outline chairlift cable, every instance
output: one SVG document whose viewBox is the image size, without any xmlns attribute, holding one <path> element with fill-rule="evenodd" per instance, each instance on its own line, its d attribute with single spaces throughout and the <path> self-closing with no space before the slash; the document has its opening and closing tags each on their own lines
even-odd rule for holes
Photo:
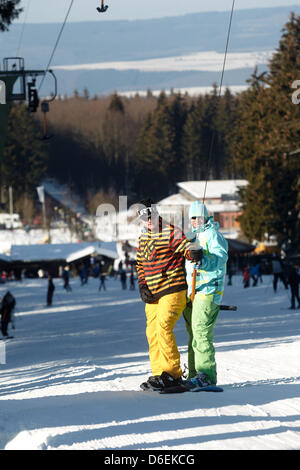
<svg viewBox="0 0 300 470">
<path fill-rule="evenodd" d="M 74 2 L 74 0 L 71 0 L 70 4 L 63 23 L 57 38 L 52 52 L 49 60 L 42 80 L 39 87 L 38 91 L 40 91 L 41 88 L 45 79 L 45 77 L 48 71 L 54 55 L 59 42 L 66 23 L 71 10 Z"/>
<path fill-rule="evenodd" d="M 226 45 L 224 56 L 223 64 L 220 83 L 219 89 L 218 98 L 220 98 L 222 91 L 224 77 L 227 58 L 229 43 L 231 33 L 233 16 L 234 11 L 235 7 L 235 0 L 233 0 L 232 5 L 230 19 L 228 29 Z M 206 179 L 205 183 L 203 199 L 203 204 L 205 201 L 206 192 L 208 180 L 208 173 L 210 165 L 216 133 L 215 129 L 214 128 L 210 145 L 209 155 L 207 163 Z"/>
<path fill-rule="evenodd" d="M 28 14 L 30 8 L 31 0 L 28 0 L 25 13 L 24 19 L 23 23 L 19 40 L 18 47 L 16 53 L 16 57 L 18 57 L 20 51 L 23 38 L 25 26 L 27 22 Z"/>
</svg>

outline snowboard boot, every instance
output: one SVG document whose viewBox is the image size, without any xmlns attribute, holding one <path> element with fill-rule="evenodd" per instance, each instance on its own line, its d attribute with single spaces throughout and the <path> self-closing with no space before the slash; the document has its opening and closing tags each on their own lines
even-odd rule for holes
<svg viewBox="0 0 300 470">
<path fill-rule="evenodd" d="M 140 388 L 145 391 L 156 391 L 163 394 L 168 393 L 181 393 L 189 390 L 183 385 L 183 382 L 181 378 L 176 379 L 166 372 L 164 372 L 159 376 L 152 376 L 145 382 L 140 385 Z"/>
<path fill-rule="evenodd" d="M 210 387 L 214 387 L 217 385 L 216 384 L 212 382 L 206 374 L 201 372 L 198 372 L 196 376 L 184 382 L 184 385 L 191 391 L 202 388 L 203 389 Z"/>
<path fill-rule="evenodd" d="M 160 381 L 162 385 L 162 389 L 158 392 L 162 394 L 177 393 L 182 393 L 188 391 L 188 389 L 184 384 L 181 377 L 179 378 L 175 378 L 168 373 L 167 372 L 163 372 L 160 377 Z"/>
</svg>

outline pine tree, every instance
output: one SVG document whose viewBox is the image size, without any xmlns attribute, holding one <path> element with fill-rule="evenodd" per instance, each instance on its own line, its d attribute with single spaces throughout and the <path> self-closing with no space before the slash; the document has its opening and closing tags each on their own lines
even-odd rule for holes
<svg viewBox="0 0 300 470">
<path fill-rule="evenodd" d="M 36 187 L 44 176 L 47 168 L 47 155 L 42 143 L 35 123 L 24 105 L 16 105 L 12 107 L 9 118 L 6 145 L 4 152 L 1 176 L 1 184 L 9 186 L 13 186 L 15 197 L 21 197 L 24 192 L 35 195 Z"/>
<path fill-rule="evenodd" d="M 184 129 L 182 141 L 182 152 L 185 164 L 185 179 L 190 180 L 199 180 L 204 179 L 205 175 L 204 166 L 206 169 L 207 161 L 203 153 L 202 130 L 204 111 L 203 97 L 199 97 L 195 104 L 193 103 L 188 113 Z"/>
<path fill-rule="evenodd" d="M 122 100 L 117 93 L 114 93 L 111 98 L 111 99 L 108 110 L 114 112 L 120 112 L 118 113 L 124 114 L 125 111 L 123 102 Z"/>
<path fill-rule="evenodd" d="M 231 173 L 231 168 L 232 155 L 230 141 L 230 130 L 235 127 L 237 116 L 237 108 L 238 98 L 231 93 L 230 89 L 226 89 L 224 95 L 219 100 L 216 119 L 218 150 L 218 155 L 217 170 L 215 178 L 220 179 L 230 179 L 235 176 Z"/>
<path fill-rule="evenodd" d="M 23 10 L 22 8 L 18 8 L 19 3 L 20 5 L 21 0 L 8 0 L 6 1 L 2 1 L 0 4 L 0 31 L 7 31 L 10 25 L 14 19 L 18 18 L 18 17 Z"/>
<path fill-rule="evenodd" d="M 191 180 L 222 179 L 227 173 L 226 166 L 231 160 L 231 151 L 227 141 L 227 136 L 236 118 L 236 100 L 231 94 L 229 90 L 227 90 L 224 97 L 219 97 L 217 91 L 216 85 L 214 85 L 212 93 L 199 97 L 195 103 L 193 103 L 187 117 L 183 137 L 183 154 L 185 158 L 186 172 L 186 179 Z"/>
<path fill-rule="evenodd" d="M 156 108 L 147 118 L 138 140 L 137 153 L 137 180 L 142 188 L 150 195 L 154 198 L 159 198 L 175 190 L 176 186 L 176 182 L 184 177 L 184 164 L 181 152 L 181 145 L 183 130 L 186 118 L 186 107 L 180 95 L 175 95 L 168 99 L 164 93 L 160 93 Z M 152 171 L 153 178 L 148 179 Z"/>
<path fill-rule="evenodd" d="M 204 110 L 201 131 L 201 135 L 203 151 L 203 161 L 207 163 L 202 166 L 205 173 L 204 179 L 219 179 L 219 166 L 218 159 L 219 147 L 217 125 L 217 116 L 219 100 L 217 93 L 217 87 L 214 83 L 212 93 L 204 96 Z"/>
<path fill-rule="evenodd" d="M 161 165 L 161 155 L 157 150 L 156 143 L 157 139 L 156 128 L 153 123 L 154 117 L 150 112 L 146 118 L 142 129 L 138 137 L 137 142 L 136 157 L 135 164 L 136 168 L 135 181 L 135 187 L 138 193 L 141 198 L 150 197 L 156 201 L 161 196 L 166 179 L 165 171 Z"/>
<path fill-rule="evenodd" d="M 238 125 L 235 131 L 233 151 L 235 168 L 247 178 L 249 185 L 242 195 L 244 207 L 244 213 L 241 219 L 242 228 L 249 239 L 253 238 L 262 239 L 266 231 L 270 235 L 276 235 L 280 246 L 289 246 L 293 248 L 299 244 L 299 235 L 299 206 L 297 202 L 299 191 L 299 183 L 297 174 L 299 173 L 299 159 L 290 158 L 290 154 L 300 147 L 300 107 L 292 103 L 292 84 L 299 74 L 300 68 L 300 18 L 292 14 L 290 20 L 284 28 L 279 47 L 270 62 L 268 75 L 264 76 L 253 75 L 250 89 L 241 96 L 240 103 Z"/>
<path fill-rule="evenodd" d="M 168 176 L 168 187 L 169 193 L 173 192 L 176 187 L 176 181 L 184 179 L 184 160 L 182 157 L 182 140 L 184 127 L 187 115 L 187 108 L 180 94 L 174 94 L 174 92 L 163 112 L 165 119 L 164 118 L 165 126 L 165 136 L 167 140 L 166 145 L 166 153 L 163 157 L 165 161 L 166 173 Z"/>
<path fill-rule="evenodd" d="M 87 100 L 90 98 L 89 92 L 87 88 L 85 87 L 83 91 L 83 98 Z"/>
<path fill-rule="evenodd" d="M 105 120 L 102 127 L 103 135 L 102 143 L 104 151 L 110 166 L 111 177 L 110 180 L 110 186 L 119 194 L 129 194 L 131 190 L 131 177 L 130 173 L 133 150 L 135 149 L 134 142 L 135 133 L 133 129 L 134 126 L 131 117 L 126 113 L 124 103 L 117 93 L 113 94 L 105 116 Z"/>
</svg>

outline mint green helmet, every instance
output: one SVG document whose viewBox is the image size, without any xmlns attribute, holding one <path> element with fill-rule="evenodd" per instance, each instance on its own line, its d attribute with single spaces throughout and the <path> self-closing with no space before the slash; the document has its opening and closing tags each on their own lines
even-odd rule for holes
<svg viewBox="0 0 300 470">
<path fill-rule="evenodd" d="M 209 218 L 209 214 L 205 205 L 200 201 L 194 201 L 191 205 L 189 209 L 189 216 L 190 220 L 192 217 L 200 217 L 205 219 Z"/>
</svg>

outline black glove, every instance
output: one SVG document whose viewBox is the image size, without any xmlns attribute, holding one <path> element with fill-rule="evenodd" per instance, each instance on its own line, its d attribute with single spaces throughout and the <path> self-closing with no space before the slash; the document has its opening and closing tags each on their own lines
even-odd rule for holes
<svg viewBox="0 0 300 470">
<path fill-rule="evenodd" d="M 140 287 L 140 295 L 143 302 L 148 303 L 153 303 L 155 302 L 153 294 L 151 292 L 147 286 L 148 285 L 142 285 L 144 286 Z"/>
<path fill-rule="evenodd" d="M 199 249 L 191 249 L 189 252 L 191 259 L 194 262 L 201 263 L 203 256 L 203 251 L 200 247 Z"/>
</svg>

